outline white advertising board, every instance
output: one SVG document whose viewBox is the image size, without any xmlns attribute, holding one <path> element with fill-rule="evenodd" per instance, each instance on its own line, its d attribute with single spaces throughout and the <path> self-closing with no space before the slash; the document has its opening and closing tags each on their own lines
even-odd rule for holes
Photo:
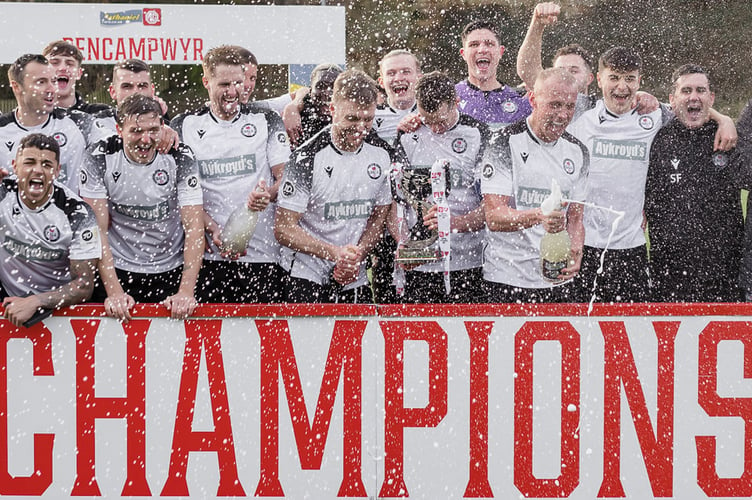
<svg viewBox="0 0 752 500">
<path fill-rule="evenodd" d="M 345 61 L 345 7 L 329 6 L 271 6 L 140 4 L 103 4 L 0 2 L 0 29 L 4 39 L 0 47 L 0 63 L 11 63 L 23 53 L 40 53 L 47 43 L 57 39 L 64 39 L 77 45 L 88 63 L 113 64 L 120 59 L 139 58 L 150 64 L 199 64 L 208 49 L 224 44 L 240 45 L 250 49 L 262 64 L 298 64 Z"/>
<path fill-rule="evenodd" d="M 588 317 L 579 307 L 465 306 L 418 308 L 354 306 L 202 306 L 198 318 L 179 323 L 166 318 L 158 306 L 145 306 L 127 326 L 104 317 L 100 307 L 84 305 L 28 329 L 18 329 L 0 319 L 0 495 L 42 495 L 50 498 L 142 496 L 196 497 L 251 496 L 298 499 L 373 498 L 457 499 L 466 498 L 671 498 L 692 499 L 749 497 L 752 493 L 752 314 L 750 306 L 601 307 Z"/>
</svg>

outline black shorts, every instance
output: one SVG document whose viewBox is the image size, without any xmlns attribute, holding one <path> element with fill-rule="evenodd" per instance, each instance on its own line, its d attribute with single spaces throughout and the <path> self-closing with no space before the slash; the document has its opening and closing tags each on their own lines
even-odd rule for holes
<svg viewBox="0 0 752 500">
<path fill-rule="evenodd" d="M 139 273 L 115 269 L 119 281 L 124 291 L 139 303 L 159 303 L 168 297 L 177 293 L 182 275 L 182 265 L 174 269 L 160 273 Z M 91 302 L 103 303 L 107 296 L 106 291 L 99 277 L 97 278 Z"/>
<path fill-rule="evenodd" d="M 607 250 L 604 257 L 603 274 L 597 274 L 603 249 L 584 246 L 581 269 L 579 275 L 575 278 L 577 302 L 588 303 L 595 294 L 595 302 L 609 303 L 614 302 L 644 302 L 648 299 L 649 289 L 649 280 L 647 254 L 647 246 L 643 245 L 636 248 Z"/>
<path fill-rule="evenodd" d="M 450 294 L 446 294 L 444 279 L 444 274 L 439 272 L 406 271 L 405 276 L 405 292 L 402 299 L 402 303 L 482 303 L 486 301 L 486 294 L 482 284 L 482 267 L 449 272 L 451 289 Z"/>
<path fill-rule="evenodd" d="M 341 290 L 341 287 L 334 285 L 320 285 L 312 281 L 302 278 L 295 278 L 288 275 L 286 282 L 286 291 L 285 296 L 286 302 L 295 303 L 333 303 L 368 304 L 373 303 L 372 293 L 369 285 L 364 285 L 353 289 Z"/>
<path fill-rule="evenodd" d="M 234 261 L 222 261 L 204 260 L 199 275 L 196 290 L 197 299 L 203 303 L 283 303 L 284 283 L 287 274 L 279 265 L 272 263 L 253 263 Z"/>
<path fill-rule="evenodd" d="M 517 303 L 521 304 L 530 303 L 563 303 L 574 302 L 574 283 L 570 282 L 550 288 L 528 288 L 516 287 L 511 285 L 484 280 L 483 283 L 490 303 Z"/>
</svg>

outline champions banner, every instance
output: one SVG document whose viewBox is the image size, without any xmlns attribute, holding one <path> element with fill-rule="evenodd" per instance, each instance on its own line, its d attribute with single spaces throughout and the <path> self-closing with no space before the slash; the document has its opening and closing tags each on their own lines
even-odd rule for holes
<svg viewBox="0 0 752 500">
<path fill-rule="evenodd" d="M 752 309 L 746 305 L 683 305 L 596 306 L 589 313 L 585 305 L 512 306 L 201 306 L 194 320 L 171 321 L 159 305 L 139 306 L 134 320 L 124 325 L 104 316 L 99 305 L 70 308 L 27 330 L 0 319 L 0 495 L 66 497 L 170 496 L 204 498 L 247 496 L 299 499 L 374 498 L 456 499 L 467 498 L 670 498 L 691 499 L 751 497 L 752 485 Z"/>
<path fill-rule="evenodd" d="M 251 49 L 261 64 L 301 64 L 315 62 L 345 62 L 345 8 L 341 6 L 267 6 L 154 4 L 74 3 L 1 2 L 0 30 L 5 36 L 0 48 L 0 62 L 9 64 L 25 53 L 40 53 L 48 43 L 62 38 L 77 46 L 83 54 L 85 63 L 109 65 L 128 58 L 140 59 L 150 64 L 200 64 L 207 50 L 225 44 L 240 45 Z"/>
</svg>

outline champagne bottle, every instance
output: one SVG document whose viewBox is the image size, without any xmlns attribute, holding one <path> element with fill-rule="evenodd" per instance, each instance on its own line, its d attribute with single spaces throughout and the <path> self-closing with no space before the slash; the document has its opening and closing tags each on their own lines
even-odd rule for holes
<svg viewBox="0 0 752 500">
<path fill-rule="evenodd" d="M 258 212 L 250 210 L 246 201 L 239 205 L 231 214 L 222 230 L 220 238 L 222 243 L 221 246 L 221 251 L 233 254 L 243 254 L 246 250 L 248 244 L 258 222 Z"/>
<path fill-rule="evenodd" d="M 566 268 L 570 259 L 571 247 L 571 241 L 568 233 L 565 229 L 556 233 L 545 232 L 540 244 L 541 272 L 544 279 L 554 282 L 559 281 L 558 277 L 562 269 Z M 562 195 L 560 187 L 554 178 L 552 182 L 551 194 L 541 203 L 541 210 L 544 215 L 548 215 L 555 211 L 561 210 L 561 203 Z"/>
</svg>

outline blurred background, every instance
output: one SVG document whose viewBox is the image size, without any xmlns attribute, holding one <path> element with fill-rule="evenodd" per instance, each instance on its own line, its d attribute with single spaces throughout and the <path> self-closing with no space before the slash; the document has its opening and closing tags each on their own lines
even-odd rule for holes
<svg viewBox="0 0 752 500">
<path fill-rule="evenodd" d="M 549 28 L 544 36 L 543 55 L 544 65 L 549 66 L 556 47 L 576 42 L 588 49 L 596 57 L 613 45 L 633 46 L 641 53 L 645 65 L 642 89 L 652 93 L 662 101 L 667 101 L 672 70 L 687 62 L 698 63 L 709 72 L 715 86 L 717 109 L 735 119 L 752 94 L 752 3 L 745 0 L 581 0 L 560 1 L 562 15 L 557 24 Z M 253 5 L 337 5 L 346 7 L 347 66 L 361 69 L 377 78 L 378 60 L 387 52 L 396 48 L 409 48 L 423 62 L 423 71 L 442 70 L 458 81 L 465 77 L 465 65 L 459 54 L 461 44 L 459 34 L 465 24 L 473 19 L 491 19 L 502 28 L 502 44 L 507 47 L 499 68 L 499 79 L 513 86 L 520 83 L 515 70 L 516 53 L 523 39 L 536 1 L 525 0 L 488 2 L 475 0 L 407 0 L 303 1 L 283 0 L 272 2 L 248 1 L 221 2 L 197 1 L 191 2 L 166 0 L 160 4 Z M 171 115 L 200 106 L 206 99 L 199 66 L 153 65 L 152 77 L 160 96 L 169 103 Z M 107 91 L 113 66 L 84 64 L 85 74 L 77 89 L 91 102 L 112 103 Z M 255 95 L 257 99 L 276 96 L 288 91 L 288 66 L 266 65 L 261 62 Z M 0 110 L 7 111 L 16 106 L 7 81 L 7 65 L 3 65 L 0 80 Z M 75 3 L 146 4 L 142 2 L 79 2 Z M 50 41 L 40 34 L 39 51 Z"/>
</svg>

